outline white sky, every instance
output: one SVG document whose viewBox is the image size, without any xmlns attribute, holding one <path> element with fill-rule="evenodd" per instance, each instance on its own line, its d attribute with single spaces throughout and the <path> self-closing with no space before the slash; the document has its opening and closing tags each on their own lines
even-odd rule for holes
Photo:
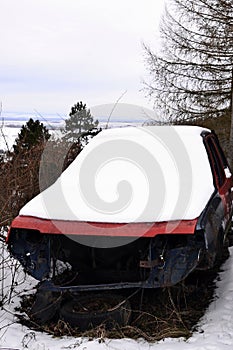
<svg viewBox="0 0 233 350">
<path fill-rule="evenodd" d="M 143 41 L 155 47 L 158 40 L 158 27 L 164 0 L 34 0 L 0 0 L 0 32 L 1 44 L 0 67 L 0 100 L 3 105 L 3 111 L 18 111 L 31 112 L 35 109 L 43 113 L 68 113 L 72 105 L 82 99 L 89 107 L 100 104 L 113 103 L 127 90 L 120 102 L 142 105 L 146 107 L 152 107 L 152 103 L 145 99 L 141 82 L 146 74 L 142 45 Z"/>
</svg>

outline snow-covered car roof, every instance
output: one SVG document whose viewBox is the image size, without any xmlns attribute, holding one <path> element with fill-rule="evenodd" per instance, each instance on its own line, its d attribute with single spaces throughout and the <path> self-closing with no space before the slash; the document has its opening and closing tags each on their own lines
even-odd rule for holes
<svg viewBox="0 0 233 350">
<path fill-rule="evenodd" d="M 160 222 L 174 220 L 190 220 L 199 217 L 214 191 L 213 179 L 207 154 L 201 134 L 210 130 L 192 126 L 149 126 L 145 127 L 131 127 L 107 129 L 95 136 L 73 162 L 53 185 L 33 199 L 21 209 L 20 215 L 37 217 L 47 219 L 118 223 L 141 222 Z"/>
</svg>

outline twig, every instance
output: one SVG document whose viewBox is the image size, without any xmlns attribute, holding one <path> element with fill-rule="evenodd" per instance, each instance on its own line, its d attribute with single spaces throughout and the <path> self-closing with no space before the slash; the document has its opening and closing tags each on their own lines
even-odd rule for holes
<svg viewBox="0 0 233 350">
<path fill-rule="evenodd" d="M 6 147 L 7 147 L 7 151 L 10 152 L 8 143 L 7 142 L 6 137 L 3 131 L 3 129 L 5 121 L 3 116 L 2 115 L 2 101 L 0 104 L 0 110 L 1 122 L 0 131 L 5 143 Z"/>
<path fill-rule="evenodd" d="M 171 290 L 172 289 L 168 288 L 168 293 L 170 301 L 172 305 L 174 311 L 177 316 L 178 319 L 187 331 L 188 331 L 186 326 L 183 321 L 179 311 L 178 311 L 176 307 L 173 299 L 171 294 Z"/>
<path fill-rule="evenodd" d="M 34 112 L 38 114 L 38 116 L 44 120 L 50 128 L 52 130 L 56 133 L 59 138 L 59 135 L 55 128 L 54 128 L 52 124 L 50 124 L 46 118 L 38 111 L 35 109 L 34 108 Z"/>
<path fill-rule="evenodd" d="M 116 107 L 119 102 L 127 92 L 127 90 L 125 90 L 120 96 L 115 103 L 109 115 L 106 125 L 105 129 L 109 129 L 108 128 L 109 125 L 110 119 Z"/>
</svg>

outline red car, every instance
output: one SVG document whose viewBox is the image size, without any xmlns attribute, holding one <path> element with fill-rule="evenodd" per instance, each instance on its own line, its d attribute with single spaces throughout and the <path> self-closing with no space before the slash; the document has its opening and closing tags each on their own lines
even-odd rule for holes
<svg viewBox="0 0 233 350">
<path fill-rule="evenodd" d="M 209 130 L 193 126 L 153 126 L 151 127 L 129 127 L 104 130 L 94 137 L 90 142 L 54 184 L 29 202 L 12 222 L 7 240 L 11 254 L 20 261 L 27 272 L 39 280 L 43 281 L 44 288 L 54 292 L 68 290 L 73 292 L 130 288 L 155 288 L 174 285 L 184 279 L 195 269 L 210 269 L 222 255 L 227 245 L 227 235 L 231 226 L 233 206 L 232 201 L 233 178 L 226 159 L 215 134 Z M 55 283 L 57 274 L 64 268 L 75 273 L 72 282 L 62 286 Z"/>
</svg>

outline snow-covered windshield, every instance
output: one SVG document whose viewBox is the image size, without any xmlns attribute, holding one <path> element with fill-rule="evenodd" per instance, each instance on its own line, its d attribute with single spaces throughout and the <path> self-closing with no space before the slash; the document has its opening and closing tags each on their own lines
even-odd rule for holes
<svg viewBox="0 0 233 350">
<path fill-rule="evenodd" d="M 115 128 L 102 131 L 95 137 L 90 142 L 75 160 L 53 185 L 31 201 L 21 210 L 20 214 L 34 216 L 48 219 L 122 223 L 129 222 L 158 222 L 172 220 L 193 219 L 199 216 L 206 205 L 214 190 L 212 175 L 206 151 L 201 136 L 202 128 L 190 126 L 149 126 L 145 127 L 137 127 Z"/>
</svg>

